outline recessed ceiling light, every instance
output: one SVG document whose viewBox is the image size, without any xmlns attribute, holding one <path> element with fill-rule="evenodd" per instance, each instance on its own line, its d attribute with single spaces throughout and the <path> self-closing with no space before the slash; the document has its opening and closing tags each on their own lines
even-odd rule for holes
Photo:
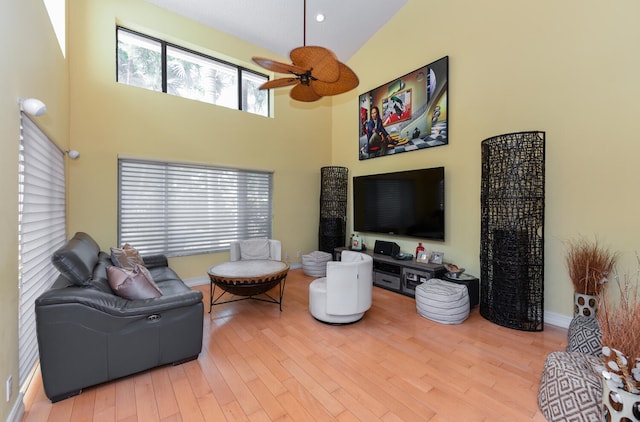
<svg viewBox="0 0 640 422">
<path fill-rule="evenodd" d="M 318 13 L 316 16 L 316 21 L 319 22 L 323 22 L 325 19 L 325 15 L 321 13 Z"/>
</svg>

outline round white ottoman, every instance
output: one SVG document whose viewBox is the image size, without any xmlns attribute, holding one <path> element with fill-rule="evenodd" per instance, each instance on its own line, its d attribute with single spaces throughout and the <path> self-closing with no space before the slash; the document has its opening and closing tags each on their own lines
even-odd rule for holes
<svg viewBox="0 0 640 422">
<path fill-rule="evenodd" d="M 321 251 L 315 251 L 308 254 L 302 256 L 302 265 L 304 274 L 310 276 L 318 277 L 322 277 L 326 276 L 326 263 L 332 260 L 332 255 L 329 253 Z"/>
<path fill-rule="evenodd" d="M 470 309 L 468 290 L 464 284 L 459 284 L 439 279 L 430 279 L 416 287 L 415 294 L 417 312 L 422 316 L 433 321 L 444 324 L 457 324 L 461 323 L 468 318 Z"/>
</svg>

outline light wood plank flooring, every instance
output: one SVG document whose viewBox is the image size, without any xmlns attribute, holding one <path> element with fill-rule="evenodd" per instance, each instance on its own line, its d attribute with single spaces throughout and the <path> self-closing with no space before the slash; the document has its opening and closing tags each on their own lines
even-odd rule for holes
<svg viewBox="0 0 640 422">
<path fill-rule="evenodd" d="M 414 299 L 374 287 L 373 306 L 359 323 L 346 326 L 329 326 L 314 320 L 308 312 L 308 285 L 313 279 L 298 269 L 290 271 L 286 286 L 282 313 L 275 304 L 253 301 L 243 301 L 217 306 L 208 314 L 208 286 L 197 287 L 205 293 L 203 350 L 198 359 L 181 365 L 158 368 L 85 390 L 78 396 L 53 404 L 45 397 L 39 375 L 25 396 L 25 421 L 145 421 L 421 421 L 545 421 L 537 406 L 537 392 L 544 361 L 548 353 L 566 348 L 566 329 L 547 325 L 542 333 L 523 332 L 498 326 L 481 317 L 477 307 L 472 310 L 470 318 L 460 325 L 442 325 L 420 317 L 416 312 Z"/>
</svg>

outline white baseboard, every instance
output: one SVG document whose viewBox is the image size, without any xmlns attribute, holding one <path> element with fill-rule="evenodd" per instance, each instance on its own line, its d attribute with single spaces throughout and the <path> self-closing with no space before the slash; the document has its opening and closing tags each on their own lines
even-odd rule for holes
<svg viewBox="0 0 640 422">
<path fill-rule="evenodd" d="M 210 280 L 208 276 L 199 276 L 197 277 L 189 278 L 183 280 L 186 285 L 190 287 L 200 286 L 202 285 L 206 285 L 210 283 Z"/>
<path fill-rule="evenodd" d="M 11 411 L 7 417 L 6 422 L 20 422 L 24 414 L 25 409 L 24 404 L 24 395 L 21 391 L 17 397 L 11 410 Z"/>
<path fill-rule="evenodd" d="M 568 328 L 572 319 L 572 317 L 557 313 L 548 311 L 544 311 L 544 318 L 545 324 L 548 324 L 563 328 Z M 208 276 L 199 276 L 183 280 L 188 287 L 202 286 L 200 285 L 206 285 L 211 282 Z M 290 263 L 290 268 L 293 269 L 302 268 L 302 262 Z"/>
<path fill-rule="evenodd" d="M 545 324 L 548 324 L 563 328 L 569 328 L 570 323 L 573 318 L 568 316 L 548 311 L 544 311 L 544 318 Z"/>
</svg>

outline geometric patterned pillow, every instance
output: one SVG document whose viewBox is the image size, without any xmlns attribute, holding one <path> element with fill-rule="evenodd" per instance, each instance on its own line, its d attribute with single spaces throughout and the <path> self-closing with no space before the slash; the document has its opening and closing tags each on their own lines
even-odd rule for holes
<svg viewBox="0 0 640 422">
<path fill-rule="evenodd" d="M 603 365 L 601 360 L 588 354 L 559 352 L 551 352 L 546 358 L 539 388 L 538 397 L 538 404 L 542 413 L 548 421 L 602 421 L 602 377 L 596 368 Z"/>
<path fill-rule="evenodd" d="M 597 318 L 578 315 L 572 319 L 568 331 L 568 344 L 566 350 L 568 352 L 577 352 L 586 353 L 598 357 L 602 357 L 602 345 L 601 341 L 602 335 L 601 329 Z"/>
</svg>

